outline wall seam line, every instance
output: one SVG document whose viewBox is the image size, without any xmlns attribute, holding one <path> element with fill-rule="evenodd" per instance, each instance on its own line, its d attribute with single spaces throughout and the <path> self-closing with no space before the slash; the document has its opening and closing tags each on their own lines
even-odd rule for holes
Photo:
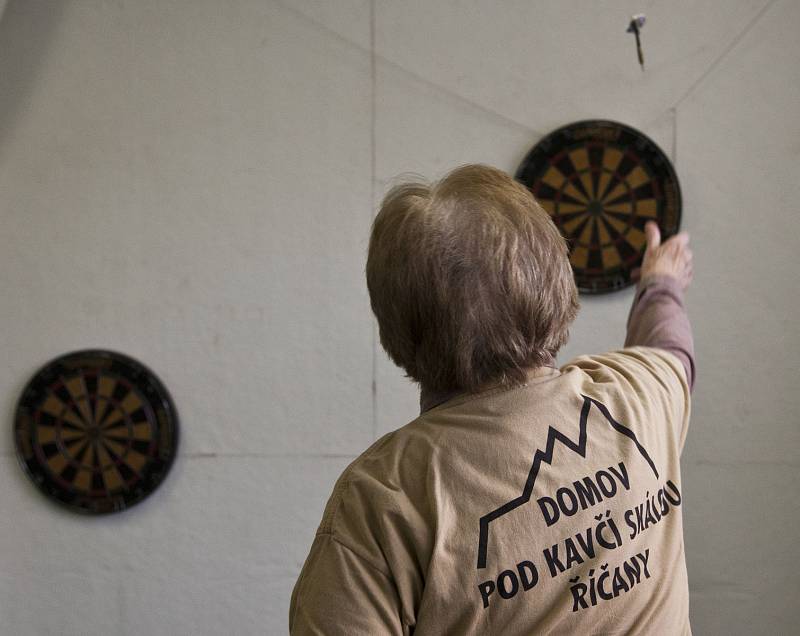
<svg viewBox="0 0 800 636">
<path fill-rule="evenodd" d="M 536 137 L 544 137 L 544 133 L 473 100 L 453 90 L 449 89 L 414 72 L 382 55 L 378 54 L 374 45 L 374 25 L 375 19 L 374 0 L 371 0 L 370 7 L 371 22 L 370 29 L 370 38 L 371 42 L 369 50 L 349 39 L 284 2 L 278 1 L 277 4 L 300 20 L 333 37 L 342 43 L 361 51 L 370 54 L 372 66 L 380 62 L 397 70 L 415 80 L 467 105 L 484 114 L 491 117 L 505 125 L 518 128 Z"/>
<path fill-rule="evenodd" d="M 696 90 L 698 89 L 705 80 L 728 55 L 759 21 L 766 13 L 778 0 L 769 0 L 746 25 L 740 33 L 736 35 L 730 43 L 700 76 L 674 104 L 671 108 L 677 111 L 678 107 Z"/>
<path fill-rule="evenodd" d="M 377 83 L 375 38 L 376 34 L 375 13 L 375 0 L 370 0 L 370 82 L 371 86 L 370 109 L 370 209 L 369 213 L 370 227 L 374 217 L 376 202 L 376 102 L 376 87 Z M 377 349 L 376 326 L 371 322 L 372 358 L 372 377 L 371 392 L 372 420 L 371 424 L 372 440 L 376 439 L 378 427 L 377 420 Z"/>
<path fill-rule="evenodd" d="M 332 458 L 353 459 L 357 457 L 357 454 L 351 453 L 339 453 L 301 452 L 287 452 L 283 453 L 273 452 L 257 452 L 215 451 L 197 451 L 199 452 L 181 453 L 176 454 L 176 459 L 184 460 L 189 459 L 245 458 L 257 458 L 270 459 L 293 458 Z M 0 452 L 0 458 L 10 459 L 18 456 L 15 452 Z"/>
</svg>

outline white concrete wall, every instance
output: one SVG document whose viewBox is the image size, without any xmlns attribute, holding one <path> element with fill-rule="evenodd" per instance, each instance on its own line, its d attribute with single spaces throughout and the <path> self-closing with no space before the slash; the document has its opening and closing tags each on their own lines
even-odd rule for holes
<svg viewBox="0 0 800 636">
<path fill-rule="evenodd" d="M 699 372 L 692 429 L 684 458 L 685 523 L 694 630 L 698 634 L 792 634 L 800 618 L 796 551 L 800 506 L 794 487 L 800 438 L 796 332 L 800 123 L 800 5 L 792 0 L 435 2 L 212 0 L 10 0 L 0 26 L 0 352 L 0 404 L 9 430 L 20 389 L 37 367 L 60 353 L 88 346 L 119 349 L 149 364 L 170 387 L 182 417 L 182 446 L 172 473 L 158 492 L 137 507 L 113 517 L 83 518 L 54 507 L 36 492 L 16 465 L 10 432 L 0 442 L 0 634 L 274 634 L 286 632 L 289 596 L 334 481 L 343 468 L 378 435 L 402 425 L 416 414 L 416 392 L 377 347 L 363 279 L 365 248 L 373 209 L 393 178 L 409 170 L 433 179 L 459 163 L 481 161 L 512 171 L 541 134 L 578 118 L 605 117 L 624 121 L 653 136 L 676 162 L 685 197 L 684 225 L 693 235 L 697 280 L 687 298 L 696 333 Z M 631 291 L 586 300 L 562 359 L 621 345 Z M 648 71 L 639 71 L 625 19 L 638 10 L 649 14 L 643 37 Z"/>
</svg>

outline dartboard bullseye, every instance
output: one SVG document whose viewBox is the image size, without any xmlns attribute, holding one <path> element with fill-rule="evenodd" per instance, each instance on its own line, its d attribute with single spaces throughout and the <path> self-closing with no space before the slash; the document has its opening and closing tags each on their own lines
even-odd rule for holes
<svg viewBox="0 0 800 636">
<path fill-rule="evenodd" d="M 15 438 L 17 454 L 24 470 L 44 494 L 76 511 L 87 513 L 105 513 L 123 510 L 142 500 L 157 488 L 170 469 L 177 449 L 178 421 L 176 410 L 166 389 L 154 374 L 137 361 L 118 353 L 100 350 L 74 352 L 55 359 L 35 374 L 24 390 L 17 407 L 15 422 Z"/>
<path fill-rule="evenodd" d="M 601 293 L 623 288 L 632 283 L 631 271 L 640 265 L 646 246 L 644 226 L 648 220 L 657 221 L 664 239 L 678 231 L 681 213 L 681 194 L 676 174 L 669 160 L 653 141 L 641 133 L 625 125 L 605 120 L 594 120 L 574 123 L 556 130 L 538 143 L 528 154 L 517 171 L 516 178 L 530 189 L 536 199 L 551 216 L 568 242 L 571 263 L 579 291 L 587 293 Z"/>
</svg>

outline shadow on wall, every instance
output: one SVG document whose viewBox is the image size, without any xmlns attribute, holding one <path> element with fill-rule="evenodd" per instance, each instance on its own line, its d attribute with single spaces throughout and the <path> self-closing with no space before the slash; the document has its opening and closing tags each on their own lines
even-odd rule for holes
<svg viewBox="0 0 800 636">
<path fill-rule="evenodd" d="M 13 130 L 19 115 L 25 107 L 41 66 L 68 1 L 54 2 L 46 0 L 9 0 L 2 12 L 4 0 L 0 0 L 0 84 L 0 152 L 6 139 Z"/>
</svg>

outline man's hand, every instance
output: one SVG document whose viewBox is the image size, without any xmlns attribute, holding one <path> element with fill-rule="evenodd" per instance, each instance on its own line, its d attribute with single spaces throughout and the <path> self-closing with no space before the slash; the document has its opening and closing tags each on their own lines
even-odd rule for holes
<svg viewBox="0 0 800 636">
<path fill-rule="evenodd" d="M 658 225 L 652 221 L 648 221 L 645 226 L 645 232 L 647 239 L 647 246 L 641 268 L 633 271 L 631 276 L 635 280 L 644 280 L 652 276 L 665 275 L 670 276 L 678 280 L 682 290 L 688 288 L 693 276 L 692 253 L 688 246 L 689 238 L 687 232 L 682 232 L 672 237 L 662 244 Z"/>
</svg>

